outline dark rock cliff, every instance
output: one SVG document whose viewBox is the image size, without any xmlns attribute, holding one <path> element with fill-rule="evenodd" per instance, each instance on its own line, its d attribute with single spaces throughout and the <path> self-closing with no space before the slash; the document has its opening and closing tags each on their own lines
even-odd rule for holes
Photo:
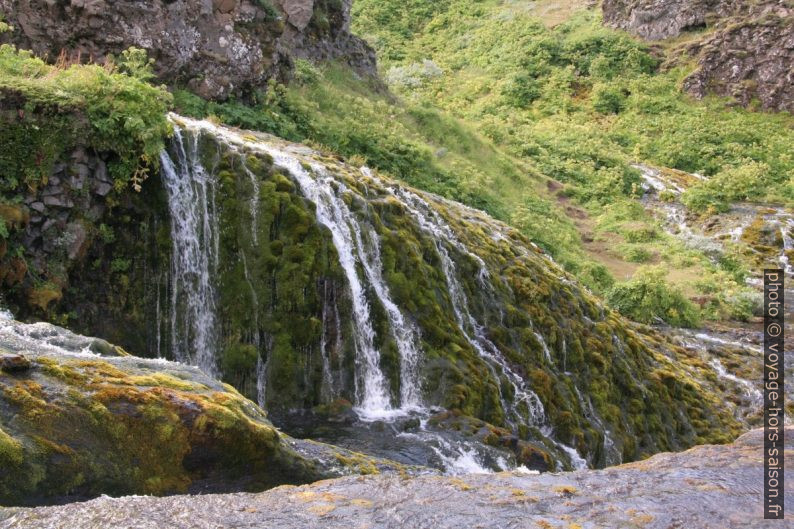
<svg viewBox="0 0 794 529">
<path fill-rule="evenodd" d="M 91 60 L 99 62 L 132 46 L 146 49 L 156 61 L 157 72 L 163 81 L 185 85 L 204 97 L 217 98 L 243 95 L 272 78 L 282 79 L 289 76 L 294 57 L 344 60 L 361 73 L 375 73 L 375 55 L 369 46 L 349 33 L 350 0 L 156 0 L 151 2 L 88 0 L 0 0 L 0 12 L 16 30 L 0 37 L 0 42 L 8 41 L 53 60 L 63 53 L 71 60 Z"/>
<path fill-rule="evenodd" d="M 699 66 L 685 81 L 684 89 L 699 98 L 711 93 L 733 97 L 747 107 L 757 99 L 763 109 L 794 111 L 794 8 L 790 2 L 779 0 L 769 0 L 757 2 L 740 2 L 733 0 L 605 0 L 603 4 L 604 22 L 609 26 L 626 30 L 639 37 L 654 41 L 678 37 L 687 32 L 692 32 L 692 38 L 674 49 L 671 63 L 694 58 Z"/>
</svg>

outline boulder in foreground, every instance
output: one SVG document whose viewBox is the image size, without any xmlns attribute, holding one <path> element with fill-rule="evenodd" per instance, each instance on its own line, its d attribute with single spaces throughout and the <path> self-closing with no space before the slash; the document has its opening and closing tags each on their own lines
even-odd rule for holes
<svg viewBox="0 0 794 529">
<path fill-rule="evenodd" d="M 0 510 L 0 524 L 10 529 L 37 528 L 161 528 L 279 527 L 283 529 L 314 527 L 323 528 L 376 527 L 380 528 L 429 527 L 436 529 L 467 527 L 492 528 L 580 527 L 640 527 L 645 528 L 696 527 L 700 529 L 718 529 L 766 527 L 762 510 L 762 430 L 754 430 L 727 446 L 703 445 L 682 453 L 663 453 L 644 461 L 603 470 L 558 474 L 524 475 L 513 474 L 473 475 L 461 478 L 421 476 L 408 479 L 389 475 L 344 478 L 300 487 L 283 487 L 263 493 L 159 498 L 101 498 L 89 502 L 58 507 Z M 787 466 L 794 464 L 794 428 L 787 429 Z M 794 503 L 794 486 L 786 489 L 786 504 Z"/>
<path fill-rule="evenodd" d="M 267 419 L 264 412 L 229 386 L 216 381 L 193 367 L 162 360 L 137 358 L 104 341 L 80 336 L 46 323 L 24 324 L 0 317 L 0 505 L 26 505 L 67 502 L 101 495 L 147 494 L 158 495 L 191 492 L 259 491 L 285 483 L 300 484 L 350 473 L 369 473 L 398 468 L 389 463 L 326 445 L 284 437 Z"/>
</svg>

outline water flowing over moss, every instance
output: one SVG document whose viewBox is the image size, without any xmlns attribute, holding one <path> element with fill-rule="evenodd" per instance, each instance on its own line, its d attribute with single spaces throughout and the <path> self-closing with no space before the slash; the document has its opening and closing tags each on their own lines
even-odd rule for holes
<svg viewBox="0 0 794 529">
<path fill-rule="evenodd" d="M 394 309 L 415 332 L 422 406 L 440 406 L 514 430 L 523 439 L 539 441 L 566 461 L 581 454 L 595 467 L 643 457 L 654 452 L 722 438 L 738 426 L 710 393 L 671 360 L 671 346 L 650 338 L 607 309 L 520 233 L 475 210 L 408 188 L 366 169 L 355 169 L 326 155 L 258 133 L 237 132 L 205 122 L 173 117 L 183 137 L 169 148 L 172 152 L 194 144 L 196 158 L 187 162 L 201 165 L 217 185 L 218 265 L 216 273 L 219 335 L 212 351 L 225 379 L 278 416 L 327 404 L 340 397 L 362 407 L 369 379 L 362 374 L 361 328 L 343 252 L 352 252 L 355 278 L 363 286 L 374 348 L 389 411 L 399 412 L 409 406 L 403 391 L 406 356 L 395 329 Z M 329 200 L 337 200 L 345 226 L 334 228 L 326 217 Z M 351 248 L 341 248 L 336 228 L 349 230 Z M 311 194 L 307 185 L 325 185 L 330 195 Z"/>
</svg>

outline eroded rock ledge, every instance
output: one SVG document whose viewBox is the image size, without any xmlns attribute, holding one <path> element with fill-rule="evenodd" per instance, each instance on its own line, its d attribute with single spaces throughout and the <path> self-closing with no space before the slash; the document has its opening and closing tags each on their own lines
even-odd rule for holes
<svg viewBox="0 0 794 529">
<path fill-rule="evenodd" d="M 649 528 L 692 527 L 718 529 L 765 527 L 762 511 L 762 430 L 754 430 L 727 446 L 701 446 L 682 453 L 661 453 L 647 460 L 600 471 L 584 471 L 562 474 L 525 475 L 509 474 L 467 476 L 462 478 L 376 476 L 344 478 L 301 487 L 282 487 L 265 493 L 203 496 L 179 496 L 159 499 L 136 497 L 113 499 L 107 497 L 84 503 L 49 508 L 0 510 L 0 524 L 7 529 L 80 527 L 84 529 L 110 527 L 143 529 L 164 527 L 183 528 L 254 527 L 307 528 L 311 527 L 334 528 L 365 527 L 392 528 L 529 527 L 638 527 Z M 788 428 L 788 466 L 794 464 L 794 428 Z M 786 503 L 794 502 L 794 486 L 786 488 Z"/>
</svg>

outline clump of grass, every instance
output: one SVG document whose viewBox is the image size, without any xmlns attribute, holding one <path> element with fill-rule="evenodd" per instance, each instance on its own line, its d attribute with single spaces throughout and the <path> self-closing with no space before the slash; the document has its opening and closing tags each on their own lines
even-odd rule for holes
<svg viewBox="0 0 794 529">
<path fill-rule="evenodd" d="M 67 143 L 81 144 L 97 151 L 116 154 L 109 168 L 119 190 L 131 184 L 136 190 L 157 165 L 164 140 L 171 133 L 166 114 L 172 98 L 165 88 L 151 85 L 151 62 L 142 50 L 131 49 L 122 54 L 118 62 L 109 61 L 103 66 L 92 64 L 80 64 L 80 57 L 70 58 L 62 54 L 56 64 L 50 65 L 27 52 L 8 45 L 1 45 L 0 50 L 0 97 L 11 100 L 18 108 L 17 119 L 4 123 L 0 136 L 4 147 L 0 153 L 0 165 L 9 168 L 9 178 L 2 187 L 14 189 L 20 182 L 16 175 L 22 175 L 25 184 L 33 186 L 48 175 L 52 164 Z"/>
</svg>

